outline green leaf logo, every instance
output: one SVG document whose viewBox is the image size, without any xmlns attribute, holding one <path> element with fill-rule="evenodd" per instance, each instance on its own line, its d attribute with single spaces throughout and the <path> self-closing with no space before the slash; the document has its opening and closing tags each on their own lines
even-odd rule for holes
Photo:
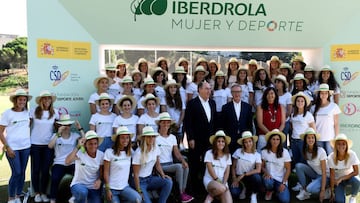
<svg viewBox="0 0 360 203">
<path fill-rule="evenodd" d="M 130 6 L 131 11 L 134 15 L 134 21 L 136 21 L 136 16 L 141 14 L 150 15 L 154 14 L 156 15 L 160 15 L 164 14 L 167 8 L 167 0 L 133 0 Z"/>
</svg>

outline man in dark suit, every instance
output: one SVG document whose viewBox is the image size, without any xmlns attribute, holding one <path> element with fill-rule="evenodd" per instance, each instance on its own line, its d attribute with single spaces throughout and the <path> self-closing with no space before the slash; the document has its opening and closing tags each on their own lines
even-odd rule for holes
<svg viewBox="0 0 360 203">
<path fill-rule="evenodd" d="M 189 153 L 188 157 L 189 163 L 189 170 L 191 185 L 193 192 L 203 192 L 204 187 L 202 183 L 202 179 L 204 174 L 205 169 L 204 158 L 205 153 L 210 147 L 209 141 L 209 137 L 215 133 L 215 119 L 216 105 L 214 101 L 210 97 L 211 93 L 211 89 L 210 84 L 205 81 L 198 84 L 198 88 L 199 96 L 189 101 L 186 108 L 185 115 L 185 129 L 189 146 Z"/>
<path fill-rule="evenodd" d="M 227 135 L 231 137 L 231 142 L 229 146 L 231 154 L 239 147 L 236 142 L 240 138 L 243 131 L 251 131 L 252 133 L 253 127 L 253 119 L 252 106 L 247 103 L 241 101 L 241 94 L 242 90 L 240 85 L 235 83 L 231 88 L 231 93 L 234 100 L 226 104 L 222 108 L 222 112 L 221 125 L 224 131 Z"/>
</svg>

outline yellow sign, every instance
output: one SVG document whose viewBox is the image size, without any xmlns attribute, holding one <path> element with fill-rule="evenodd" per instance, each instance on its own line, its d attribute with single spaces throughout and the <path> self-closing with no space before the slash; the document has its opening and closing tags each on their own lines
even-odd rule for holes
<svg viewBox="0 0 360 203">
<path fill-rule="evenodd" d="M 331 48 L 331 61 L 360 61 L 360 44 L 346 44 L 342 45 L 332 45 Z"/>
<path fill-rule="evenodd" d="M 82 42 L 68 41 L 58 40 L 38 39 L 37 42 L 37 56 L 40 58 L 47 58 L 68 59 L 90 60 L 91 60 L 91 44 L 87 42 Z"/>
</svg>

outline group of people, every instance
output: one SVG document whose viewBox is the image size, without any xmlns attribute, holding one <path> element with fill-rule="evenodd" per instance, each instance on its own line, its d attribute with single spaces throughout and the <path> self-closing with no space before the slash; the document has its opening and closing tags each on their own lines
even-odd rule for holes
<svg viewBox="0 0 360 203">
<path fill-rule="evenodd" d="M 90 95 L 88 103 L 91 114 L 86 134 L 79 122 L 72 120 L 68 114 L 60 115 L 54 105 L 57 97 L 48 91 L 43 91 L 36 98 L 36 108 L 28 110 L 27 102 L 33 97 L 21 88 L 9 97 L 14 106 L 3 113 L 0 122 L 0 137 L 13 174 L 9 181 L 9 203 L 18 203 L 24 185 L 25 171 L 29 155 L 31 155 L 31 181 L 35 194 L 35 202 L 56 202 L 58 188 L 61 180 L 65 174 L 72 174 L 73 178 L 70 186 L 74 202 L 100 202 L 101 196 L 110 202 L 151 202 L 155 195 L 159 202 L 167 202 L 175 180 L 181 202 L 190 202 L 195 198 L 188 193 L 191 186 L 192 195 L 207 191 L 205 203 L 211 202 L 215 199 L 227 203 L 239 198 L 244 200 L 249 193 L 252 203 L 257 202 L 257 194 L 265 193 L 265 200 L 271 200 L 274 191 L 281 202 L 290 202 L 288 179 L 292 170 L 296 171 L 299 182 L 295 189 L 299 189 L 298 200 L 309 199 L 311 194 L 319 194 L 320 202 L 327 198 L 339 202 L 345 202 L 345 185 L 352 184 L 351 199 L 353 203 L 360 186 L 358 175 L 359 160 L 354 152 L 350 150 L 352 143 L 345 135 L 340 133 L 338 116 L 341 112 L 338 106 L 340 90 L 332 69 L 328 66 L 321 67 L 318 78 L 315 69 L 306 65 L 302 57 L 297 55 L 290 63 L 284 63 L 275 55 L 269 60 L 269 68 L 263 68 L 253 59 L 243 66 L 236 58 L 231 58 L 225 65 L 228 73 L 221 72 L 220 65 L 214 60 L 209 61 L 200 57 L 192 74 L 188 73 L 189 61 L 183 57 L 178 60 L 173 73 L 169 74 L 169 61 L 163 57 L 158 58 L 155 68 L 150 68 L 148 61 L 143 58 L 139 59 L 134 71 L 129 73 L 128 64 L 122 59 L 105 67 L 105 75 L 101 75 L 94 80 L 96 91 Z M 185 134 L 189 146 L 186 158 L 180 150 Z M 47 186 L 51 179 L 50 194 L 47 194 Z M 159 191 L 154 195 L 153 190 Z"/>
</svg>

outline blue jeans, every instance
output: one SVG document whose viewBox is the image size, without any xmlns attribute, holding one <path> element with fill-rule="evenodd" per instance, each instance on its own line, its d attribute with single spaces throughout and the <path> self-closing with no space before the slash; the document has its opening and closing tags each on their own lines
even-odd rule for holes
<svg viewBox="0 0 360 203">
<path fill-rule="evenodd" d="M 75 168 L 75 164 L 74 164 L 67 166 L 58 164 L 54 164 L 52 168 L 51 184 L 50 195 L 50 199 L 51 199 L 55 200 L 57 196 L 58 191 L 58 187 L 63 177 L 67 174 L 73 175 L 74 173 Z"/>
<path fill-rule="evenodd" d="M 281 203 L 289 203 L 290 201 L 290 193 L 287 185 L 284 190 L 285 191 L 279 192 L 279 188 L 282 183 L 275 180 L 271 178 L 267 179 L 263 178 L 263 180 L 266 191 L 274 191 L 276 192 L 279 199 Z"/>
<path fill-rule="evenodd" d="M 75 203 L 100 203 L 101 201 L 101 193 L 100 189 L 97 190 L 93 189 L 89 189 L 84 185 L 80 184 L 76 184 L 71 187 L 71 192 L 72 194 L 75 198 Z"/>
<path fill-rule="evenodd" d="M 292 163 L 305 163 L 302 153 L 302 149 L 304 142 L 300 139 L 295 139 L 291 138 L 290 141 L 291 150 L 292 154 Z"/>
<path fill-rule="evenodd" d="M 171 179 L 165 178 L 159 177 L 161 176 L 156 176 L 150 175 L 150 176 L 142 178 L 140 178 L 140 187 L 143 193 L 144 203 L 151 203 L 151 200 L 149 195 L 147 191 L 150 190 L 160 190 L 160 196 L 158 202 L 159 203 L 166 203 L 166 201 L 171 192 L 172 186 L 173 183 Z"/>
<path fill-rule="evenodd" d="M 53 160 L 54 151 L 51 149 L 46 145 L 33 145 L 32 144 L 30 153 L 31 157 L 31 182 L 35 193 L 39 193 L 46 194 L 49 181 L 49 170 Z"/>
<path fill-rule="evenodd" d="M 319 146 L 325 149 L 327 155 L 329 155 L 332 151 L 333 153 L 333 150 L 330 144 L 330 141 L 317 141 L 318 146 Z"/>
<path fill-rule="evenodd" d="M 247 189 L 247 191 L 251 191 L 253 193 L 260 193 L 261 191 L 262 186 L 262 182 L 260 174 L 252 174 L 254 175 L 246 176 L 241 180 L 244 184 Z M 239 187 L 230 187 L 230 191 L 232 195 L 234 198 L 238 198 L 241 192 L 244 189 L 241 183 L 240 185 L 239 183 Z"/>
<path fill-rule="evenodd" d="M 142 200 L 142 198 L 139 193 L 129 186 L 127 186 L 122 190 L 117 190 L 111 189 L 112 195 L 112 199 L 111 203 L 118 203 L 122 202 L 120 200 L 127 202 L 134 203 L 141 202 Z"/>
<path fill-rule="evenodd" d="M 358 176 L 354 176 L 350 178 L 350 179 L 342 181 L 339 185 L 335 187 L 335 202 L 340 203 L 345 203 L 345 186 L 350 185 L 351 185 L 351 194 L 352 196 L 356 196 L 359 191 L 360 185 L 360 180 Z"/>
<path fill-rule="evenodd" d="M 113 145 L 113 140 L 112 142 L 111 137 L 105 137 L 102 142 L 98 148 L 100 151 L 105 152 L 105 150 L 112 147 Z"/>
<path fill-rule="evenodd" d="M 297 163 L 296 166 L 296 173 L 299 181 L 302 186 L 305 187 L 305 185 L 306 187 L 306 191 L 312 194 L 317 194 L 321 191 L 322 176 L 316 173 L 309 165 L 302 163 Z M 309 178 L 312 180 L 312 181 L 306 186 L 306 181 L 308 177 Z M 327 178 L 326 184 L 330 183 L 329 182 L 329 178 Z"/>
<path fill-rule="evenodd" d="M 14 158 L 10 158 L 6 152 L 6 154 L 12 173 L 9 182 L 8 187 L 8 191 L 9 197 L 15 197 L 15 195 L 21 195 L 22 193 L 23 188 L 25 179 L 25 173 L 30 153 L 30 148 L 26 149 L 20 150 L 14 150 L 15 156 Z"/>
</svg>

